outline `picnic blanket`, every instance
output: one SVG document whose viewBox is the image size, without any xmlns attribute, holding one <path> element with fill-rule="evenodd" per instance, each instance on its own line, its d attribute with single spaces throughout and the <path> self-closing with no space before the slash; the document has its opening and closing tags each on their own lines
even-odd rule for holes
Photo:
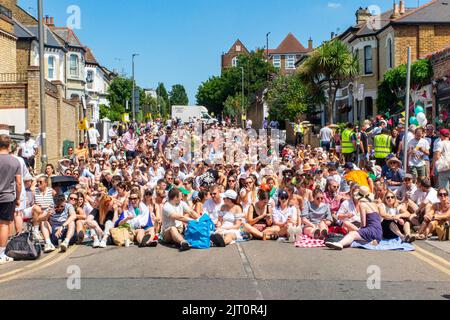
<svg viewBox="0 0 450 320">
<path fill-rule="evenodd" d="M 297 241 L 295 243 L 295 247 L 300 248 L 320 248 L 325 247 L 325 241 L 317 239 L 318 240 L 316 240 L 305 235 L 302 235 L 297 237 Z"/>
<path fill-rule="evenodd" d="M 415 247 L 411 244 L 401 242 L 403 241 L 400 238 L 389 240 L 382 240 L 377 247 L 369 243 L 367 244 L 363 244 L 356 242 L 353 243 L 351 247 L 353 248 L 357 248 L 369 250 L 382 251 L 396 250 L 397 251 L 415 251 Z"/>
</svg>

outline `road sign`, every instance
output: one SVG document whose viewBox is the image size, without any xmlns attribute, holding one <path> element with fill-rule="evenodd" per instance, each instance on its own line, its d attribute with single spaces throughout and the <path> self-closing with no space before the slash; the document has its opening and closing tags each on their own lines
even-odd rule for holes
<svg viewBox="0 0 450 320">
<path fill-rule="evenodd" d="M 358 87 L 358 91 L 357 98 L 358 101 L 362 101 L 364 100 L 364 96 L 365 86 L 364 84 L 360 84 Z"/>
</svg>

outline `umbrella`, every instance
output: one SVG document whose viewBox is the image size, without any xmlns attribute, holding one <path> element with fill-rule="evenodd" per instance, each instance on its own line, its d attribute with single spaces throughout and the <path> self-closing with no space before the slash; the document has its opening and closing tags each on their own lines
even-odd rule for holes
<svg viewBox="0 0 450 320">
<path fill-rule="evenodd" d="M 78 183 L 77 179 L 73 178 L 75 177 L 65 176 L 57 176 L 51 178 L 52 183 L 52 187 L 69 187 L 77 185 Z"/>
</svg>

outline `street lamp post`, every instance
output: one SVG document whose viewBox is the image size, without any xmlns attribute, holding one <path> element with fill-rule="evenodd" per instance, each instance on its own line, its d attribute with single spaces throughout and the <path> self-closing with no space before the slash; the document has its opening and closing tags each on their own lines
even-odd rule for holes
<svg viewBox="0 0 450 320">
<path fill-rule="evenodd" d="M 46 121 L 45 98 L 45 67 L 44 65 L 45 61 L 44 57 L 45 51 L 45 37 L 44 33 L 43 12 L 43 0 L 38 0 L 38 17 L 39 51 L 39 59 L 40 81 L 40 122 L 41 156 L 41 170 L 44 174 L 48 159 L 47 155 L 46 134 Z"/>
<path fill-rule="evenodd" d="M 135 97 L 135 65 L 134 58 L 140 54 L 133 54 L 132 57 L 132 81 L 133 85 L 132 94 L 132 109 L 133 121 L 137 120 L 136 119 L 136 109 L 135 102 L 136 104 Z"/>
<path fill-rule="evenodd" d="M 271 33 L 272 32 L 268 32 L 266 35 L 266 53 L 268 59 L 269 56 L 269 37 Z"/>
<path fill-rule="evenodd" d="M 405 113 L 405 130 L 403 146 L 404 158 L 404 170 L 406 174 L 408 170 L 408 144 L 407 146 L 408 141 L 407 136 L 409 124 L 410 106 L 409 107 L 410 102 L 410 98 L 411 76 L 411 47 L 408 47 L 407 56 L 407 77 L 406 90 Z"/>
</svg>

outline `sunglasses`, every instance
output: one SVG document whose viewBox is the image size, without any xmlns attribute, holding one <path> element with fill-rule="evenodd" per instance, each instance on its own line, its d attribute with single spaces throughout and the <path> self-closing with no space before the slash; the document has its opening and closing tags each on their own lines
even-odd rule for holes
<svg viewBox="0 0 450 320">
<path fill-rule="evenodd" d="M 282 201 L 286 201 L 290 198 L 288 197 L 281 197 L 280 200 Z"/>
<path fill-rule="evenodd" d="M 320 201 L 324 200 L 324 197 L 317 197 L 319 198 L 315 198 L 315 200 Z"/>
<path fill-rule="evenodd" d="M 448 195 L 448 193 L 439 193 L 438 196 L 441 197 L 447 197 Z"/>
<path fill-rule="evenodd" d="M 392 199 L 396 199 L 395 198 L 394 196 L 389 196 L 385 198 L 388 200 Z"/>
<path fill-rule="evenodd" d="M 232 183 L 236 182 L 236 180 L 228 180 L 228 182 Z"/>
<path fill-rule="evenodd" d="M 211 193 L 211 196 L 215 196 L 219 194 L 218 193 Z"/>
<path fill-rule="evenodd" d="M 129 199 L 132 201 L 135 201 L 140 199 L 138 198 L 134 197 Z"/>
<path fill-rule="evenodd" d="M 79 199 L 76 197 L 69 197 L 70 200 L 76 201 Z"/>
</svg>

